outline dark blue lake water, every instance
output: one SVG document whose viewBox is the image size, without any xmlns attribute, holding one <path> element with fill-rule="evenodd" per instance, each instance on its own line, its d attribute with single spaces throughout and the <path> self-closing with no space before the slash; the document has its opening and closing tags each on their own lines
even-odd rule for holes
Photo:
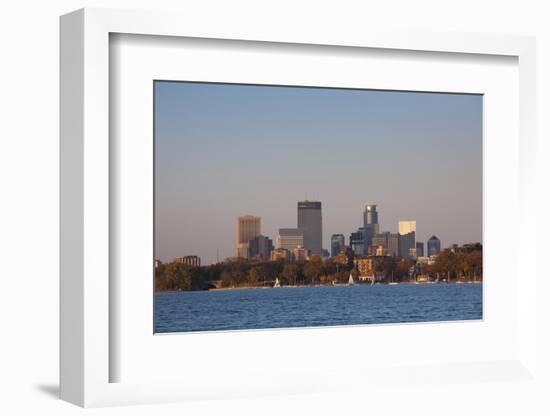
<svg viewBox="0 0 550 416">
<path fill-rule="evenodd" d="M 267 289 L 254 289 L 160 293 L 155 294 L 155 333 L 176 332 L 276 328 L 362 324 L 467 320 L 482 319 L 482 284 L 419 284 L 401 284 L 397 285 L 384 285 L 328 286 Z"/>
</svg>

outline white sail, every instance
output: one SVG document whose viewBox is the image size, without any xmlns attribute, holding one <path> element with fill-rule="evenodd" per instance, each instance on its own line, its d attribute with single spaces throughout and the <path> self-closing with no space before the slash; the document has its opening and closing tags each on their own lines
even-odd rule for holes
<svg viewBox="0 0 550 416">
<path fill-rule="evenodd" d="M 276 279 L 273 287 L 276 288 L 282 287 L 280 285 L 279 279 L 277 277 Z"/>
<path fill-rule="evenodd" d="M 351 273 L 350 272 L 348 283 L 348 285 L 354 285 L 354 281 Z"/>
</svg>

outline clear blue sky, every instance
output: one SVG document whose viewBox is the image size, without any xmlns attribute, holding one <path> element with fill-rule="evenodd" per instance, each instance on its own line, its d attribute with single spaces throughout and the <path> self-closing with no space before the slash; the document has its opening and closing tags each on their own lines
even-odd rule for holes
<svg viewBox="0 0 550 416">
<path fill-rule="evenodd" d="M 328 248 L 331 233 L 343 233 L 346 238 L 362 224 L 364 205 L 371 202 L 378 205 L 380 230 L 396 232 L 398 220 L 417 220 L 417 241 L 425 241 L 434 233 L 444 245 L 482 240 L 482 96 L 468 95 L 216 84 L 171 82 L 155 82 L 155 258 L 167 261 L 178 255 L 200 255 L 204 264 L 215 262 L 218 249 L 221 259 L 234 254 L 236 216 L 248 214 L 261 216 L 263 234 L 275 239 L 278 228 L 296 227 L 296 201 L 306 199 L 322 201 L 323 245 Z"/>
</svg>

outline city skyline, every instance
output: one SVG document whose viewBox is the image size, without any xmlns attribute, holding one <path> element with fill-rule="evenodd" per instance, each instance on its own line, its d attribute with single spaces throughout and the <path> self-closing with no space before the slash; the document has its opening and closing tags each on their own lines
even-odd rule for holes
<svg viewBox="0 0 550 416">
<path fill-rule="evenodd" d="M 307 250 L 310 255 L 319 255 L 310 250 L 305 238 L 304 227 L 286 228 L 279 228 L 276 236 L 276 240 L 261 232 L 261 216 L 245 214 L 238 217 L 234 250 L 234 254 L 221 259 L 218 252 L 216 260 L 206 264 L 212 264 L 232 258 L 254 258 L 247 255 L 251 244 L 258 244 L 258 238 L 268 240 L 271 244 L 273 240 L 277 241 L 276 246 L 271 246 L 271 250 L 282 249 L 292 251 L 295 247 Z M 367 223 L 366 213 L 372 209 L 374 213 L 374 221 L 369 220 L 368 224 L 376 224 L 375 231 L 372 237 L 376 238 L 386 238 L 390 235 L 404 237 L 407 247 L 416 249 L 419 243 L 423 249 L 425 242 L 429 248 L 430 242 L 437 241 L 437 250 L 432 255 L 438 254 L 441 248 L 446 248 L 457 245 L 482 242 L 471 240 L 460 244 L 453 241 L 440 248 L 441 240 L 434 235 L 424 241 L 418 241 L 417 237 L 416 220 L 398 220 L 397 225 L 397 231 L 378 229 L 378 212 L 374 204 L 366 204 L 364 216 L 365 225 Z M 329 247 L 322 246 L 321 250 L 326 251 L 331 258 L 339 253 L 333 254 L 334 237 L 339 237 L 343 248 L 352 248 L 351 236 L 360 230 L 362 240 L 367 236 L 365 227 L 359 227 L 355 232 L 351 230 L 347 245 L 345 234 L 338 233 L 329 235 Z M 300 221 L 300 204 L 319 204 L 319 208 L 322 201 L 298 201 L 298 221 Z M 165 261 L 180 261 L 181 256 L 177 256 L 172 259 L 154 259 Z M 197 257 L 200 265 L 201 258 L 195 254 L 188 254 L 182 257 Z M 396 251 L 395 255 L 405 258 L 409 255 Z M 284 242 L 278 241 L 282 238 L 290 238 L 290 241 Z M 357 256 L 367 256 L 367 252 L 354 254 Z M 269 256 L 262 255 L 262 260 L 268 260 Z M 322 222 L 318 225 L 322 228 Z M 285 247 L 287 244 L 292 247 Z M 376 242 L 372 245 L 380 244 Z M 424 253 L 418 256 L 422 257 Z"/>
<path fill-rule="evenodd" d="M 322 201 L 322 248 L 330 250 L 332 234 L 349 235 L 363 225 L 365 204 L 377 205 L 379 230 L 398 233 L 398 221 L 415 219 L 418 227 L 416 241 L 426 242 L 431 235 L 439 236 L 444 246 L 482 240 L 481 96 L 471 95 L 280 87 L 190 83 L 156 82 L 155 88 L 155 258 L 170 262 L 175 256 L 199 255 L 204 265 L 235 255 L 235 218 L 248 214 L 261 217 L 261 233 L 275 241 L 279 228 L 296 227 L 296 202 L 306 200 Z"/>
</svg>

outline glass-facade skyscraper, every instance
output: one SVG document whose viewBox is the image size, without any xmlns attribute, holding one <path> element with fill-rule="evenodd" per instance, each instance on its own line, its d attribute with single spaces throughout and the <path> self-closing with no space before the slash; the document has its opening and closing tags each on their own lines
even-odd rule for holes
<svg viewBox="0 0 550 416">
<path fill-rule="evenodd" d="M 317 201 L 299 201 L 297 205 L 297 227 L 303 232 L 304 240 L 304 247 L 310 251 L 312 255 L 321 255 L 322 247 L 322 215 L 321 202 Z"/>
<path fill-rule="evenodd" d="M 343 234 L 333 234 L 331 237 L 331 256 L 333 257 L 337 255 L 342 251 L 345 249 L 345 238 Z"/>
<path fill-rule="evenodd" d="M 420 242 L 416 242 L 416 251 L 417 257 L 424 257 L 424 243 Z"/>
<path fill-rule="evenodd" d="M 363 229 L 364 227 L 364 243 L 363 241 L 365 253 L 372 244 L 372 240 L 374 236 L 379 233 L 378 215 L 377 208 L 376 204 L 367 204 L 365 208 L 363 216 L 364 218 Z"/>
<path fill-rule="evenodd" d="M 355 232 L 351 233 L 349 240 L 349 244 L 351 248 L 356 256 L 362 256 L 366 254 L 367 248 L 365 244 L 365 231 L 363 227 L 361 227 Z"/>
<path fill-rule="evenodd" d="M 427 253 L 428 257 L 433 256 L 435 256 L 439 254 L 441 250 L 441 243 L 439 239 L 434 235 L 427 242 Z"/>
</svg>

